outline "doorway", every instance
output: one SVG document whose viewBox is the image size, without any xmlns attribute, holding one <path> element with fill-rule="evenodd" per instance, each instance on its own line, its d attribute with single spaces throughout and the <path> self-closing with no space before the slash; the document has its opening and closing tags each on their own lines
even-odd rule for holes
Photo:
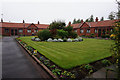
<svg viewBox="0 0 120 80">
<path fill-rule="evenodd" d="M 17 29 L 15 29 L 15 35 L 19 35 L 17 33 Z"/>
<path fill-rule="evenodd" d="M 101 37 L 101 29 L 98 29 L 98 37 Z"/>
<path fill-rule="evenodd" d="M 11 34 L 13 37 L 14 33 L 14 29 L 11 29 Z"/>
</svg>

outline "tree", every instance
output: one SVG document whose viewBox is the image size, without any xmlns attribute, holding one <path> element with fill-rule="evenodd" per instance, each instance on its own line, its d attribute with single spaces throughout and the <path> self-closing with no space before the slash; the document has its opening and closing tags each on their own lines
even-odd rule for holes
<svg viewBox="0 0 120 80">
<path fill-rule="evenodd" d="M 112 20 L 115 19 L 115 12 L 111 12 L 108 17 L 108 19 Z"/>
<path fill-rule="evenodd" d="M 120 17 L 120 1 L 118 1 L 116 0 L 116 1 L 118 5 L 118 12 L 116 13 L 117 15 L 116 14 L 118 20 Z"/>
<path fill-rule="evenodd" d="M 53 36 L 56 35 L 57 31 L 57 29 L 64 29 L 65 25 L 66 25 L 65 22 L 61 21 L 56 21 L 52 22 L 49 26 L 49 28 Z"/>
<path fill-rule="evenodd" d="M 57 31 L 57 35 L 61 37 L 62 38 L 66 38 L 68 36 L 68 32 L 63 30 L 62 28 L 61 30 L 59 30 Z"/>
<path fill-rule="evenodd" d="M 55 29 L 64 29 L 65 25 L 66 26 L 65 22 L 59 21 L 56 21 L 52 22 L 49 26 L 49 28 L 50 30 Z"/>
<path fill-rule="evenodd" d="M 78 20 L 74 19 L 73 22 L 73 24 L 80 23 L 81 23 L 81 20 L 79 18 Z"/>
<path fill-rule="evenodd" d="M 87 18 L 85 22 L 89 22 L 89 18 L 88 20 Z"/>
<path fill-rule="evenodd" d="M 90 22 L 94 22 L 93 14 L 92 16 L 91 14 L 89 21 Z"/>
<path fill-rule="evenodd" d="M 104 17 L 101 17 L 100 21 L 104 21 Z"/>
<path fill-rule="evenodd" d="M 68 37 L 76 38 L 77 37 L 77 33 L 73 31 L 71 31 L 70 33 L 69 31 Z"/>
<path fill-rule="evenodd" d="M 117 73 L 118 77 L 117 75 L 118 80 L 120 80 L 120 21 L 119 21 L 115 23 L 115 26 L 113 26 L 114 30 L 113 29 L 113 34 L 111 36 L 115 37 L 114 38 L 115 43 L 113 44 L 111 49 L 114 54 L 113 55 L 116 60 L 117 65 L 118 64 L 116 68 L 117 68 L 118 74 Z"/>
<path fill-rule="evenodd" d="M 79 19 L 78 18 L 77 23 L 81 23 L 81 20 Z"/>
<path fill-rule="evenodd" d="M 76 24 L 76 19 L 74 19 L 73 22 L 73 24 Z"/>
<path fill-rule="evenodd" d="M 49 30 L 47 29 L 46 29 L 42 31 L 39 31 L 37 35 L 40 39 L 44 41 L 45 40 L 46 40 L 51 37 L 51 34 Z"/>
<path fill-rule="evenodd" d="M 66 27 L 65 30 L 68 31 L 69 34 L 73 29 L 74 28 L 70 25 Z"/>
</svg>

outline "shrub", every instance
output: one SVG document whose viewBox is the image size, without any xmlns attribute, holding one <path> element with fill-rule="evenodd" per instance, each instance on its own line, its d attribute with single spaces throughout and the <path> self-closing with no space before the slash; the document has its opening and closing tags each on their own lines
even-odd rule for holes
<svg viewBox="0 0 120 80">
<path fill-rule="evenodd" d="M 64 38 L 68 36 L 68 32 L 63 30 L 62 28 L 61 30 L 59 30 L 57 31 L 57 35 L 61 37 L 62 38 Z"/>
<path fill-rule="evenodd" d="M 92 66 L 89 65 L 85 65 L 85 67 L 87 70 L 92 69 Z"/>
<path fill-rule="evenodd" d="M 90 36 L 92 38 L 96 37 L 95 36 L 94 33 L 91 33 Z"/>
<path fill-rule="evenodd" d="M 106 38 L 110 38 L 110 35 L 108 34 L 105 35 Z"/>
<path fill-rule="evenodd" d="M 42 41 L 46 40 L 51 37 L 51 35 L 50 31 L 46 29 L 47 30 L 39 31 L 37 35 L 38 35 L 38 36 Z"/>
<path fill-rule="evenodd" d="M 75 38 L 77 37 L 77 33 L 75 32 L 71 32 L 67 35 L 70 37 Z"/>
<path fill-rule="evenodd" d="M 71 32 L 73 29 L 73 27 L 71 26 L 69 26 L 65 28 L 66 31 Z"/>
<path fill-rule="evenodd" d="M 105 60 L 100 61 L 106 66 L 108 66 L 112 63 L 110 61 L 105 59 Z"/>
<path fill-rule="evenodd" d="M 105 35 L 100 36 L 103 38 L 105 38 Z"/>
</svg>

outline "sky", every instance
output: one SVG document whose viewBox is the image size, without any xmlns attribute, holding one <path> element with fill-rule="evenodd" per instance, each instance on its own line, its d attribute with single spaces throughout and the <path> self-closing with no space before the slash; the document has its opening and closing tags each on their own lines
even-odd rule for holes
<svg viewBox="0 0 120 80">
<path fill-rule="evenodd" d="M 79 19 L 83 19 L 84 21 L 92 15 L 94 16 L 94 18 L 98 17 L 100 21 L 101 16 L 102 18 L 103 16 L 106 21 L 108 19 L 108 15 L 113 11 L 115 12 L 117 11 L 117 7 L 116 0 L 0 0 L 0 14 L 4 14 L 2 15 L 4 16 L 0 15 L 0 18 L 3 18 L 5 22 L 15 22 L 22 23 L 22 22 L 24 19 L 26 23 L 37 23 L 39 20 L 40 24 L 49 24 L 55 20 L 61 20 L 66 22 L 67 25 L 70 20 L 72 22 L 74 18 Z"/>
</svg>

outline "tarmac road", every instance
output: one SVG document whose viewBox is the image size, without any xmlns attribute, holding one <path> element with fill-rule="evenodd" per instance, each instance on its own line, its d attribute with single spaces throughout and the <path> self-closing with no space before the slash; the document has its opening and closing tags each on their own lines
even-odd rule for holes
<svg viewBox="0 0 120 80">
<path fill-rule="evenodd" d="M 2 76 L 3 80 L 5 78 L 50 78 L 50 77 L 47 72 L 45 72 L 43 68 L 42 68 L 36 63 L 34 61 L 25 51 L 25 50 L 22 49 L 14 39 L 14 37 L 3 37 L 2 42 Z"/>
</svg>

